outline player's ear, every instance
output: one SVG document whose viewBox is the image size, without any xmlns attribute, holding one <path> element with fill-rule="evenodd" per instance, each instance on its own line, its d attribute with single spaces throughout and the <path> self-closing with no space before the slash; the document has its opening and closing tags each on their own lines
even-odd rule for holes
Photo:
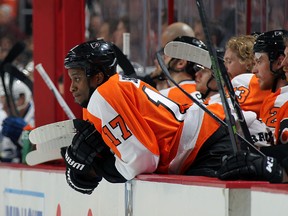
<svg viewBox="0 0 288 216">
<path fill-rule="evenodd" d="M 183 59 L 179 60 L 178 59 L 177 66 L 176 65 L 177 69 L 182 69 L 186 67 L 187 63 L 187 61 L 185 60 L 181 60 Z"/>
<path fill-rule="evenodd" d="M 104 73 L 100 72 L 96 74 L 90 78 L 91 82 L 90 83 L 94 88 L 95 86 L 95 88 L 103 83 L 105 79 L 105 77 Z"/>
</svg>

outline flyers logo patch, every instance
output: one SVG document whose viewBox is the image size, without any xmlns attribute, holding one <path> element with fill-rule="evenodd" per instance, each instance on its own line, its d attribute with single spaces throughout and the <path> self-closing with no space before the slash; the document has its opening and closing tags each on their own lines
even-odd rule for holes
<svg viewBox="0 0 288 216">
<path fill-rule="evenodd" d="M 100 47 L 100 43 L 98 42 L 92 42 L 94 43 L 90 43 L 90 45 L 94 50 L 96 47 Z"/>
</svg>

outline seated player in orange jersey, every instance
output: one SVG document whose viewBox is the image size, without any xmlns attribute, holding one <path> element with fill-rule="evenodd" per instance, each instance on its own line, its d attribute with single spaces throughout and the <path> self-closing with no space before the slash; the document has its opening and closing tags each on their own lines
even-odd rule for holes
<svg viewBox="0 0 288 216">
<path fill-rule="evenodd" d="M 198 106 L 194 104 L 188 108 L 177 103 L 160 94 L 157 90 L 138 79 L 126 77 L 116 73 L 117 58 L 111 44 L 101 39 L 80 44 L 69 51 L 65 59 L 65 64 L 71 81 L 70 90 L 76 102 L 87 109 L 87 121 L 79 120 L 78 130 L 70 146 L 61 150 L 62 154 L 66 162 L 66 178 L 69 185 L 76 190 L 82 193 L 91 194 L 102 178 L 114 183 L 127 181 L 142 173 L 183 174 L 216 177 L 221 164 L 222 156 L 233 152 L 228 130 Z M 220 104 L 213 104 L 206 107 L 221 119 L 225 119 L 224 110 Z"/>
</svg>

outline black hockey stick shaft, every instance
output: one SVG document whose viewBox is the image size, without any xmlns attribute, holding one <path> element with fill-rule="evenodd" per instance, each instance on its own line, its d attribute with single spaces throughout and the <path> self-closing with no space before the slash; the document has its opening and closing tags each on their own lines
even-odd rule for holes
<svg viewBox="0 0 288 216">
<path fill-rule="evenodd" d="M 241 108 L 239 104 L 238 100 L 235 94 L 234 89 L 229 76 L 226 70 L 221 70 L 222 76 L 224 80 L 224 82 L 227 88 L 229 95 L 230 98 L 235 111 L 238 118 L 238 121 L 240 125 L 242 132 L 243 136 L 251 143 L 253 143 L 253 141 L 245 119 Z"/>
<path fill-rule="evenodd" d="M 167 69 L 165 64 L 160 53 L 158 52 L 157 51 L 156 55 L 158 63 L 166 77 L 183 93 L 192 101 L 197 105 L 205 112 L 216 121 L 226 128 L 228 128 L 228 126 L 226 122 L 221 119 L 216 115 L 208 109 L 200 102 L 196 99 L 190 94 L 183 89 L 171 76 L 168 70 Z M 244 142 L 259 154 L 264 156 L 265 155 L 261 152 L 252 144 L 241 135 L 240 134 L 236 132 L 236 135 Z"/>
<path fill-rule="evenodd" d="M 203 110 L 208 113 L 211 117 L 221 124 L 225 126 L 227 126 L 227 124 L 221 119 L 219 117 L 209 110 L 200 102 L 187 92 L 172 78 L 169 72 L 166 67 L 165 63 L 164 63 L 161 55 L 160 52 L 157 52 L 156 55 L 158 63 L 166 77 L 178 88 L 189 98 Z"/>
<path fill-rule="evenodd" d="M 217 76 L 219 76 L 219 80 L 224 82 L 225 83 L 221 83 L 222 88 L 220 89 L 220 93 L 223 92 L 225 97 L 224 85 L 227 88 L 229 96 L 238 119 L 234 126 L 245 138 L 246 139 L 252 144 L 253 142 L 248 128 L 246 122 L 239 104 L 237 98 L 235 97 L 235 93 L 229 76 L 226 70 L 220 70 L 219 66 L 218 61 L 214 62 L 215 63 L 213 66 L 213 60 L 212 63 L 213 71 L 215 71 Z M 213 49 L 212 41 L 210 37 L 205 10 L 202 0 L 196 0 L 196 2 L 198 9 L 202 22 L 203 30 L 205 34 L 207 42 L 206 42 L 210 56 L 216 61 L 217 57 L 215 49 Z M 226 97 L 222 98 L 226 100 L 227 102 Z"/>
<path fill-rule="evenodd" d="M 2 70 L 3 66 L 7 63 L 10 63 L 15 60 L 18 55 L 24 51 L 25 47 L 25 43 L 21 41 L 20 41 L 16 43 L 15 44 L 11 49 L 7 55 L 1 63 L 0 67 Z"/>
<path fill-rule="evenodd" d="M 9 96 L 5 82 L 4 76 L 5 77 L 4 65 L 8 63 L 10 63 L 14 61 L 18 55 L 24 51 L 26 46 L 25 47 L 25 43 L 21 41 L 20 41 L 16 43 L 15 44 L 11 49 L 7 55 L 1 63 L 0 66 L 0 71 L 1 79 L 4 91 L 6 97 L 6 101 L 9 113 L 11 116 L 11 106 L 9 98 Z"/>
<path fill-rule="evenodd" d="M 33 83 L 29 77 L 28 77 L 15 66 L 10 63 L 6 63 L 4 66 L 4 70 L 8 72 L 11 76 L 19 80 L 25 84 L 26 84 L 28 88 L 29 88 L 32 93 L 33 91 Z"/>
<path fill-rule="evenodd" d="M 220 68 L 218 63 L 217 58 L 216 50 L 214 49 L 213 48 L 208 29 L 206 16 L 205 12 L 204 7 L 201 0 L 196 0 L 196 2 L 199 13 L 202 23 L 203 30 L 205 34 L 206 38 L 206 43 L 210 56 L 214 75 L 217 82 L 217 85 L 223 106 L 226 118 L 226 120 L 231 141 L 234 152 L 236 152 L 241 149 L 240 143 L 238 137 L 236 137 L 236 133 L 237 131 L 236 127 L 235 120 L 231 112 L 227 99 L 225 95 L 225 91 L 224 86 L 223 79 L 221 76 Z"/>
</svg>

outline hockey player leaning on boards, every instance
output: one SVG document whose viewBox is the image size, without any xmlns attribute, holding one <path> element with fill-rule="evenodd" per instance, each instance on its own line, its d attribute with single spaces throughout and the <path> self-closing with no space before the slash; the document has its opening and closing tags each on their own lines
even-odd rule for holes
<svg viewBox="0 0 288 216">
<path fill-rule="evenodd" d="M 184 174 L 216 177 L 217 171 L 220 167 L 222 156 L 233 152 L 229 137 L 228 131 L 224 128 L 209 115 L 196 105 L 192 105 L 188 108 L 180 105 L 163 96 L 155 89 L 140 80 L 127 77 L 117 74 L 115 70 L 117 62 L 115 53 L 110 43 L 102 40 L 97 40 L 83 43 L 71 49 L 65 59 L 65 65 L 71 80 L 70 90 L 76 102 L 86 109 L 88 121 L 79 120 L 78 131 L 74 137 L 71 145 L 67 148 L 63 148 L 61 152 L 66 162 L 66 178 L 69 185 L 79 192 L 90 194 L 98 184 L 103 177 L 110 182 L 116 183 L 125 182 L 140 174 L 147 173 L 178 174 Z M 224 120 L 224 110 L 217 104 L 213 104 L 207 107 Z"/>
</svg>

